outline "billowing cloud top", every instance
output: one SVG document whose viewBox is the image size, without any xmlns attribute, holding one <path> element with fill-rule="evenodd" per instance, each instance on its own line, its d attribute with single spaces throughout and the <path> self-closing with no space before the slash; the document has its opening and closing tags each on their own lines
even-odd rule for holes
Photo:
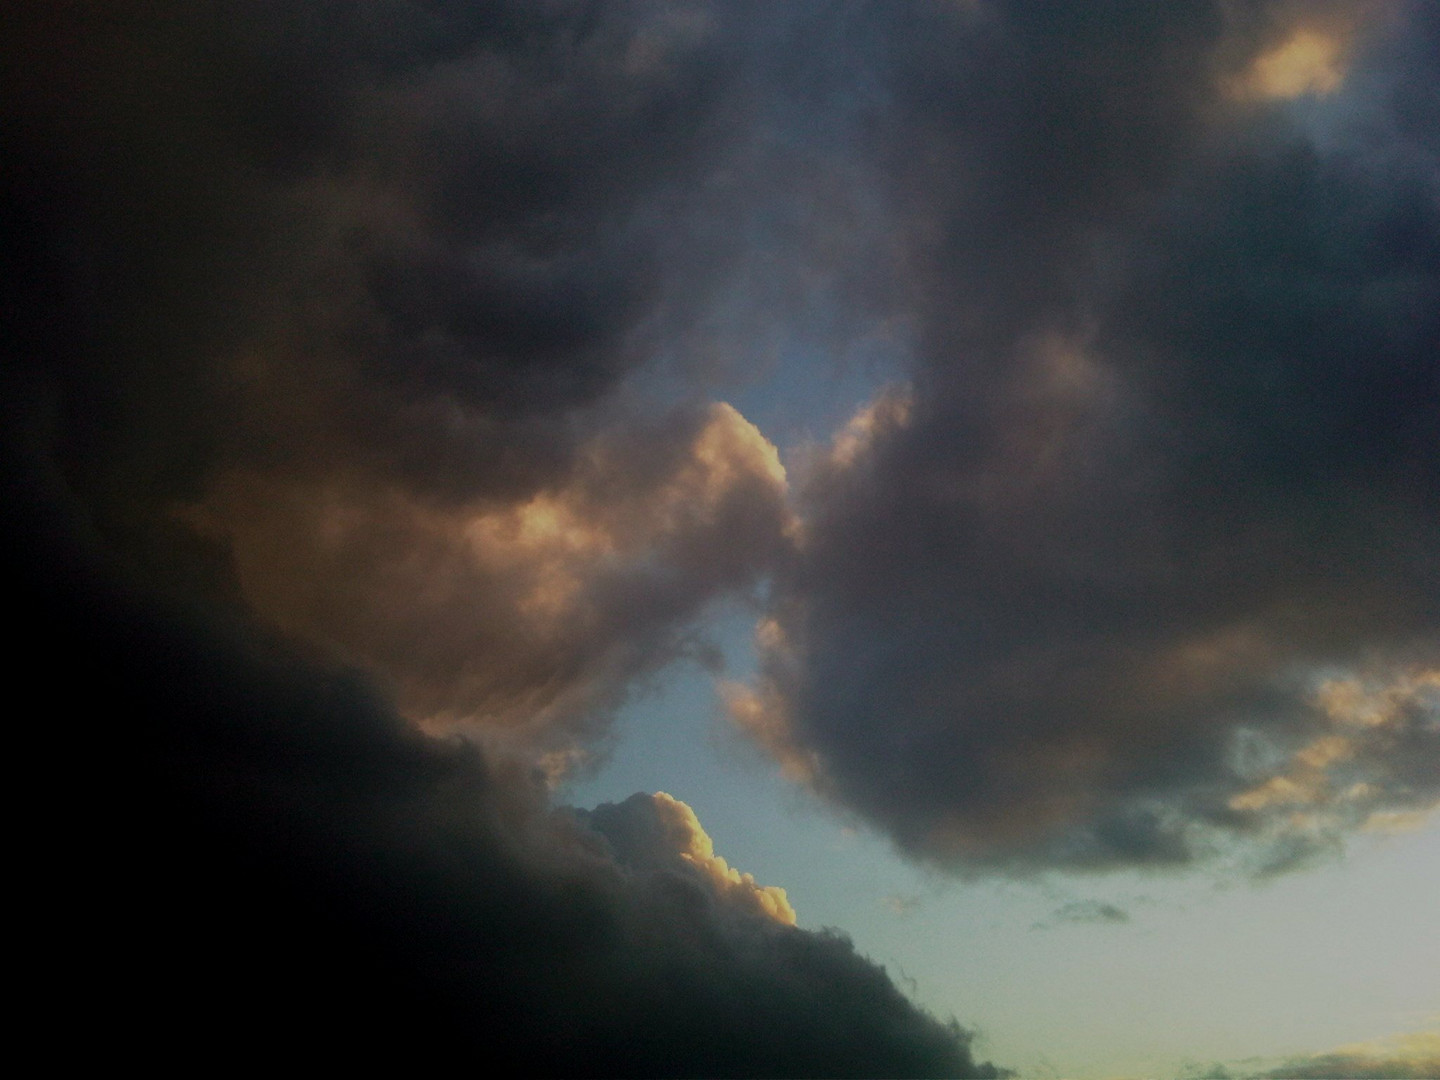
<svg viewBox="0 0 1440 1080">
<path fill-rule="evenodd" d="M 714 853 L 713 843 L 688 805 L 663 792 L 649 796 L 638 794 L 621 804 L 605 804 L 581 816 L 590 826 L 607 838 L 622 864 L 651 872 L 675 874 L 697 881 L 734 908 L 787 925 L 795 925 L 796 915 L 783 888 L 758 885 L 752 875 L 735 870 Z"/>
</svg>

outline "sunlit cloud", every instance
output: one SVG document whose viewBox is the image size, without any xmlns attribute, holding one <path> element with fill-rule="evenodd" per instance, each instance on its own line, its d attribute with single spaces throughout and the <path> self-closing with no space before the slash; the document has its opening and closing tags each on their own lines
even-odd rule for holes
<svg viewBox="0 0 1440 1080">
<path fill-rule="evenodd" d="M 1429 1029 L 1342 1045 L 1328 1051 L 1289 1057 L 1276 1064 L 1257 1069 L 1253 1061 L 1230 1064 L 1215 1063 L 1207 1068 L 1193 1068 L 1184 1073 L 1188 1080 L 1378 1080 L 1431 1080 L 1440 1074 L 1440 1029 Z"/>
<path fill-rule="evenodd" d="M 1344 43 L 1335 37 L 1317 30 L 1301 27 L 1280 45 L 1256 57 L 1244 75 L 1232 85 L 1232 91 L 1240 96 L 1275 99 L 1291 99 L 1310 94 L 1322 96 L 1338 91 L 1344 80 Z"/>
<path fill-rule="evenodd" d="M 721 893 L 735 903 L 747 905 L 782 924 L 795 925 L 796 914 L 788 899 L 785 889 L 775 886 L 760 886 L 751 874 L 740 872 L 729 866 L 725 859 L 715 854 L 713 841 L 703 828 L 691 807 L 664 792 L 658 792 L 653 797 L 657 815 L 674 841 L 680 858 L 697 868 Z"/>
<path fill-rule="evenodd" d="M 833 437 L 825 460 L 830 467 L 841 470 L 850 469 L 871 452 L 877 440 L 889 433 L 908 424 L 914 404 L 913 392 L 907 387 L 888 389 L 859 409 Z"/>
<path fill-rule="evenodd" d="M 326 479 L 236 471 L 216 479 L 205 499 L 178 511 L 180 520 L 229 546 L 248 603 L 279 627 L 367 667 L 389 683 L 406 713 L 432 730 L 459 725 L 533 749 L 554 777 L 585 758 L 598 718 L 614 707 L 635 675 L 674 657 L 685 622 L 713 595 L 745 584 L 795 529 L 784 470 L 775 447 L 731 406 L 722 403 L 630 436 L 603 435 L 582 446 L 566 481 L 516 502 L 447 505 L 357 477 Z"/>
</svg>

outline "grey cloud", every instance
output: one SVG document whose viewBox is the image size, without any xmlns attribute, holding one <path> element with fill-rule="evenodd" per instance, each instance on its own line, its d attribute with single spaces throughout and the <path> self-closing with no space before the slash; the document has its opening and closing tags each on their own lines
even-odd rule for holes
<svg viewBox="0 0 1440 1080">
<path fill-rule="evenodd" d="M 1130 922 L 1130 915 L 1126 910 L 1110 903 L 1097 901 L 1072 901 L 1061 906 L 1052 913 L 1048 921 L 1034 924 L 1031 929 L 1047 929 L 1056 924 L 1121 924 Z"/>
<path fill-rule="evenodd" d="M 758 633 L 764 672 L 734 712 L 797 776 L 882 825 L 908 852 L 960 869 L 1176 867 L 1243 849 L 1254 873 L 1273 873 L 1333 850 L 1347 831 L 1436 805 L 1436 701 L 1427 687 L 1440 660 L 1440 463 L 1432 430 L 1440 405 L 1434 342 L 1440 339 L 1440 243 L 1434 144 L 1410 119 L 1434 91 L 1434 13 L 1418 5 L 1366 30 L 1358 6 L 1255 5 L 1238 22 L 1219 4 L 982 7 L 975 20 L 938 22 L 924 43 L 898 22 L 884 39 L 897 72 L 894 176 L 918 249 L 912 283 L 920 355 L 907 414 L 880 425 L 862 456 L 832 453 L 801 495 L 805 542 L 777 577 L 771 614 Z M 1309 135 L 1283 104 L 1235 99 L 1226 80 L 1309 18 L 1346 40 L 1350 102 L 1326 136 Z M 1409 701 L 1371 725 L 1326 702 L 1342 683 L 1361 696 Z M 939 63 L 941 51 L 977 62 Z"/>
<path fill-rule="evenodd" d="M 829 5 L 522 4 L 78 5 L 14 14 L 3 48 L 6 417 L 75 520 L 60 528 L 12 514 L 20 545 L 86 535 L 125 586 L 206 600 L 199 627 L 261 618 L 292 636 L 255 670 L 232 650 L 28 554 L 23 622 L 37 627 L 20 670 L 83 657 L 94 677 L 62 710 L 84 743 L 80 795 L 98 840 L 94 865 L 46 866 L 71 897 L 139 881 L 83 939 L 120 999 L 124 973 L 158 965 L 186 1022 L 227 1041 L 252 1024 L 300 1028 L 317 995 L 399 1053 L 423 1027 L 460 1046 L 477 1029 L 550 1072 L 975 1072 L 962 1035 L 919 1014 L 841 939 L 772 927 L 753 909 L 767 893 L 656 840 L 653 800 L 571 817 L 537 810 L 534 781 L 493 778 L 479 755 L 405 734 L 365 690 L 282 658 L 294 647 L 364 666 L 413 718 L 478 721 L 536 768 L 561 769 L 596 741 L 633 681 L 690 648 L 687 629 L 709 600 L 772 577 L 759 685 L 732 700 L 791 773 L 881 825 L 910 853 L 963 869 L 1174 867 L 1252 840 L 1259 874 L 1304 863 L 1353 828 L 1397 825 L 1436 803 L 1437 530 L 1435 124 L 1435 16 L 1417 4 L 1387 37 L 1346 39 L 1354 123 L 1325 134 L 1229 88 L 1304 18 L 1349 35 L 1358 5 L 1196 3 Z M 644 377 L 676 374 L 686 397 L 720 360 L 743 371 L 795 320 L 825 356 L 883 323 L 915 348 L 909 386 L 789 501 L 770 446 L 733 411 L 645 406 Z M 270 1011 L 228 989 L 285 972 Z"/>
</svg>

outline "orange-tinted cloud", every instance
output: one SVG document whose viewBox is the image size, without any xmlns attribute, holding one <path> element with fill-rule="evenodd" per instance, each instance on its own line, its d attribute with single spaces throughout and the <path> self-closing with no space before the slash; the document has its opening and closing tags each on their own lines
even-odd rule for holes
<svg viewBox="0 0 1440 1080">
<path fill-rule="evenodd" d="M 377 674 L 396 694 L 404 712 L 433 728 L 461 724 L 543 755 L 556 771 L 574 761 L 564 754 L 623 697 L 630 680 L 678 655 L 685 624 L 715 595 L 745 586 L 784 543 L 793 523 L 784 472 L 774 447 L 730 405 L 718 404 L 631 433 L 600 435 L 580 448 L 573 472 L 562 483 L 516 502 L 436 503 L 362 476 L 295 477 L 238 471 L 218 477 L 205 499 L 182 510 L 180 517 L 230 550 L 246 600 L 267 620 Z"/>
</svg>

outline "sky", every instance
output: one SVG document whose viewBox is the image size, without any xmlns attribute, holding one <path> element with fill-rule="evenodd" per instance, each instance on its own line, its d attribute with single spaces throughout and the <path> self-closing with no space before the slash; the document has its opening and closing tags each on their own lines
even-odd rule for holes
<svg viewBox="0 0 1440 1080">
<path fill-rule="evenodd" d="M 73 1026 L 89 1059 L 419 1068 L 501 1060 L 531 1075 L 1396 1078 L 1440 1077 L 1440 173 L 1440 7 L 1422 0 L 487 1 L 12 4 L 0 48 L 0 478 L 10 602 L 15 761 L 36 780 L 15 829 L 39 1018 Z"/>
</svg>

